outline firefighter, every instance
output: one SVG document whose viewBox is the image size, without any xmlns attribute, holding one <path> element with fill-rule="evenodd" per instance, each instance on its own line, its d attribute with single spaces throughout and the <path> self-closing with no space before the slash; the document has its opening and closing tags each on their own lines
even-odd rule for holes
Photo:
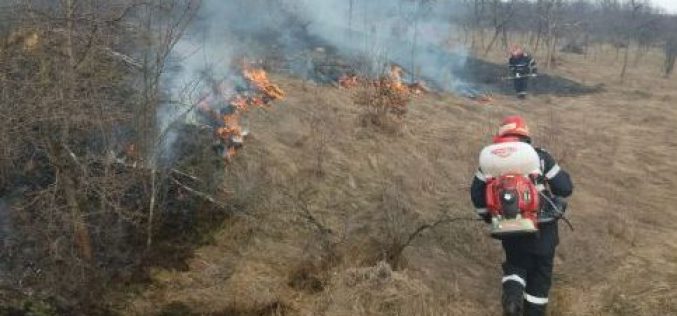
<svg viewBox="0 0 677 316">
<path fill-rule="evenodd" d="M 561 168 L 550 154 L 542 148 L 534 147 L 539 156 L 542 175 L 536 181 L 536 188 L 548 198 L 541 206 L 538 219 L 539 232 L 535 234 L 509 237 L 503 237 L 501 241 L 505 254 L 505 261 L 502 266 L 503 270 L 502 285 L 503 289 L 502 302 L 505 315 L 545 315 L 546 308 L 551 282 L 555 249 L 559 242 L 558 235 L 558 220 L 566 208 L 566 203 L 564 199 L 572 194 L 573 186 L 568 173 Z M 508 116 L 502 122 L 496 137 L 510 137 L 526 143 L 531 144 L 531 138 L 525 120 L 519 116 Z M 487 223 L 491 223 L 491 217 L 486 208 L 485 193 L 486 179 L 482 172 L 478 169 L 471 186 L 471 199 L 478 213 Z"/>
<path fill-rule="evenodd" d="M 532 56 L 524 52 L 525 51 L 521 48 L 517 46 L 512 49 L 509 60 L 509 69 L 513 78 L 514 83 L 514 87 L 519 98 L 525 98 L 527 95 L 528 80 L 530 76 L 535 76 L 537 73 L 536 61 Z"/>
</svg>

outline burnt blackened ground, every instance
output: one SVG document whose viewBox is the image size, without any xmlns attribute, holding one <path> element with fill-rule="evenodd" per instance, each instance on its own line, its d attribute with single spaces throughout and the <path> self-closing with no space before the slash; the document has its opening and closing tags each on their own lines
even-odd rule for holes
<svg viewBox="0 0 677 316">
<path fill-rule="evenodd" d="M 503 94 L 514 94 L 513 80 L 508 80 L 502 79 L 509 76 L 507 65 L 492 63 L 478 58 L 468 57 L 466 64 L 453 70 L 455 77 L 474 88 Z M 537 95 L 574 96 L 595 93 L 603 91 L 603 86 L 599 85 L 594 86 L 590 86 L 559 76 L 547 74 L 539 74 L 538 77 L 529 79 L 529 93 Z"/>
<path fill-rule="evenodd" d="M 447 59 L 448 64 L 434 69 L 430 68 L 427 73 L 418 73 L 417 77 L 424 81 L 428 86 L 438 91 L 445 91 L 465 96 L 470 96 L 489 93 L 498 93 L 508 95 L 514 95 L 513 80 L 503 79 L 510 76 L 506 64 L 499 64 L 473 57 L 467 57 L 448 52 L 438 47 L 428 47 L 425 51 L 424 58 L 434 58 L 437 64 L 444 65 Z M 304 62 L 295 61 L 295 66 L 289 67 L 291 74 L 322 84 L 331 84 L 336 82 L 342 74 L 359 74 L 368 68 L 368 57 L 342 55 L 339 50 L 332 48 L 322 41 L 318 40 L 314 50 L 301 55 L 305 58 Z M 600 92 L 604 89 L 602 85 L 589 86 L 579 82 L 556 75 L 540 73 L 538 77 L 529 79 L 529 92 L 534 95 L 577 96 Z M 412 71 L 408 69 L 406 63 L 400 63 L 394 58 L 391 63 L 400 65 L 406 71 L 405 80 L 410 79 Z M 465 62 L 458 62 L 465 57 Z"/>
<path fill-rule="evenodd" d="M 338 47 L 319 37 L 310 34 L 307 27 L 298 27 L 293 35 L 295 45 L 289 45 L 289 38 L 281 35 L 270 37 L 260 43 L 277 43 L 277 47 L 285 47 L 286 59 L 289 63 L 287 68 L 294 75 L 323 84 L 332 84 L 343 74 L 356 74 L 373 76 L 388 70 L 388 64 L 397 64 L 405 70 L 404 80 L 421 79 L 430 87 L 438 91 L 444 91 L 466 96 L 472 96 L 489 93 L 497 93 L 511 95 L 515 93 L 512 80 L 502 79 L 509 76 L 507 64 L 493 63 L 470 55 L 462 48 L 451 49 L 432 41 L 421 41 L 413 51 L 410 42 L 393 37 L 379 41 L 384 51 L 381 57 L 364 55 L 364 50 L 354 43 L 370 42 L 374 40 L 369 34 L 340 28 L 333 30 L 338 34 L 350 34 L 351 41 L 345 42 L 346 47 Z M 590 86 L 559 76 L 548 74 L 541 74 L 536 78 L 530 79 L 529 92 L 535 95 L 574 96 L 600 92 L 602 86 Z M 296 50 L 291 55 L 289 50 Z"/>
</svg>

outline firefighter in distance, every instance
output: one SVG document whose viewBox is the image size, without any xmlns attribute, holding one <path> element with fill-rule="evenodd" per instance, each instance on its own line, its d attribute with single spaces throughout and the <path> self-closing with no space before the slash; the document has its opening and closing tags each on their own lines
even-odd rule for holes
<svg viewBox="0 0 677 316">
<path fill-rule="evenodd" d="M 512 76 L 511 79 L 513 80 L 516 93 L 519 98 L 525 98 L 527 95 L 528 82 L 529 78 L 537 77 L 537 68 L 535 59 L 529 54 L 519 47 L 514 47 L 511 52 L 508 64 L 509 69 Z"/>
</svg>

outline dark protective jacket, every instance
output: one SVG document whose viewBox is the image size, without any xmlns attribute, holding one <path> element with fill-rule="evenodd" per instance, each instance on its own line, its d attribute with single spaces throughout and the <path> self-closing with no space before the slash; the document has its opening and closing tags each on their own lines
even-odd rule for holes
<svg viewBox="0 0 677 316">
<path fill-rule="evenodd" d="M 533 74 L 537 73 L 537 68 L 535 59 L 525 52 L 522 56 L 518 57 L 511 57 L 509 60 L 509 67 L 511 71 L 514 75 L 518 74 L 522 75 Z"/>
<path fill-rule="evenodd" d="M 555 248 L 559 241 L 557 222 L 552 211 L 552 207 L 545 200 L 539 213 L 539 232 L 537 235 L 514 237 L 506 238 L 502 240 L 503 245 L 506 250 L 512 249 L 541 254 L 554 253 Z M 567 172 L 562 169 L 548 152 L 541 148 L 535 147 L 540 159 L 543 176 L 537 180 L 536 187 L 549 197 L 557 201 L 557 197 L 565 198 L 571 195 L 573 191 L 573 185 Z M 486 183 L 486 179 L 481 170 L 478 170 L 473 180 L 470 191 L 472 202 L 476 209 L 478 215 L 489 221 L 490 215 L 486 207 L 485 195 Z"/>
<path fill-rule="evenodd" d="M 503 292 L 502 301 L 505 312 L 513 313 L 519 311 L 519 315 L 532 316 L 544 316 L 549 301 L 548 297 L 552 282 L 552 274 L 554 263 L 555 249 L 558 243 L 558 222 L 553 216 L 552 207 L 546 203 L 542 203 L 539 215 L 539 232 L 535 235 L 508 237 L 501 240 L 505 253 L 506 259 L 502 266 L 503 270 L 502 282 Z M 572 194 L 573 186 L 567 172 L 562 169 L 548 152 L 540 148 L 535 148 L 540 160 L 542 175 L 536 182 L 537 189 L 556 203 L 560 202 L 559 197 L 567 197 Z M 485 199 L 486 179 L 481 169 L 477 171 L 471 187 L 471 198 L 473 203 L 478 210 L 478 215 L 482 216 L 486 221 L 490 220 L 490 215 L 487 211 Z M 564 210 L 566 204 L 562 204 L 557 207 Z"/>
</svg>

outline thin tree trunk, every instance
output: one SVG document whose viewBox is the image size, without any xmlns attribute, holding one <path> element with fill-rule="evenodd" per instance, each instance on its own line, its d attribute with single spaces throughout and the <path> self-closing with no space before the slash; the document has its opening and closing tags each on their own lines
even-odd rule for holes
<svg viewBox="0 0 677 316">
<path fill-rule="evenodd" d="M 419 19 L 418 12 L 420 9 L 420 4 L 417 0 L 416 5 L 416 9 L 414 19 L 413 28 L 414 32 L 413 36 L 411 52 L 411 74 L 412 78 L 411 79 L 414 83 L 416 79 L 416 53 L 418 37 L 418 21 Z"/>
<path fill-rule="evenodd" d="M 675 61 L 677 56 L 673 54 L 670 54 L 666 56 L 666 58 L 664 68 L 664 74 L 665 78 L 669 78 L 672 73 L 674 68 Z"/>
<path fill-rule="evenodd" d="M 640 62 L 645 53 L 646 53 L 647 49 L 645 49 L 641 46 L 643 45 L 638 45 L 636 52 L 636 54 L 633 62 L 633 66 L 636 67 Z"/>
<path fill-rule="evenodd" d="M 88 261 L 92 260 L 92 249 L 90 235 L 82 209 L 79 204 L 77 195 L 78 189 L 77 181 L 73 175 L 69 172 L 70 169 L 65 166 L 65 162 L 57 163 L 65 159 L 61 149 L 61 145 L 52 140 L 52 151 L 54 154 L 55 161 L 62 177 L 64 185 L 64 193 L 67 204 L 71 211 L 72 222 L 74 233 L 74 242 L 78 250 L 80 257 Z M 67 0 L 66 3 L 66 52 L 68 59 L 67 83 L 62 85 L 63 93 L 66 97 L 62 102 L 72 102 L 74 93 L 76 60 L 75 56 L 74 39 L 74 21 L 75 5 L 74 0 Z M 61 142 L 68 142 L 69 126 L 64 126 L 61 138 Z"/>
<path fill-rule="evenodd" d="M 590 34 L 586 33 L 584 39 L 584 59 L 586 59 L 588 58 L 589 48 L 589 35 Z"/>
<path fill-rule="evenodd" d="M 630 45 L 629 41 L 628 40 L 627 46 L 625 50 L 622 69 L 620 75 L 621 83 L 625 82 L 624 81 L 627 69 L 627 66 L 629 57 Z"/>
<path fill-rule="evenodd" d="M 493 47 L 494 44 L 500 34 L 500 29 L 498 28 L 496 28 L 495 32 L 489 44 L 486 48 L 484 52 L 485 57 L 487 55 Z"/>
<path fill-rule="evenodd" d="M 352 26 L 353 14 L 354 4 L 354 0 L 350 0 L 349 3 L 348 26 L 349 34 L 352 34 Z M 348 35 L 351 36 L 353 35 Z"/>
<path fill-rule="evenodd" d="M 507 29 L 506 27 L 502 27 L 502 43 L 504 47 L 504 51 L 507 51 L 508 49 L 508 34 Z"/>
<path fill-rule="evenodd" d="M 64 185 L 64 191 L 67 204 L 71 211 L 74 234 L 75 244 L 78 250 L 80 257 L 87 261 L 91 261 L 93 257 L 91 239 L 87 225 L 82 214 L 81 208 L 78 202 L 77 195 L 77 187 L 76 182 L 69 173 L 62 169 L 61 173 Z"/>
<path fill-rule="evenodd" d="M 89 261 L 93 258 L 90 234 L 86 222 L 78 197 L 78 191 L 80 186 L 75 175 L 76 171 L 72 171 L 77 167 L 69 167 L 68 161 L 73 158 L 72 153 L 64 153 L 64 147 L 58 140 L 50 139 L 48 134 L 47 144 L 48 144 L 50 159 L 57 172 L 57 178 L 60 179 L 57 183 L 63 183 L 63 191 L 66 203 L 70 211 L 71 221 L 73 228 L 73 241 L 80 257 L 85 261 Z M 68 139 L 67 126 L 63 133 L 62 138 Z"/>
<path fill-rule="evenodd" d="M 158 190 L 157 189 L 157 173 L 155 168 L 151 168 L 151 195 L 150 199 L 148 219 L 147 228 L 147 238 L 146 245 L 149 249 L 152 244 L 152 238 L 154 213 L 156 205 L 156 198 Z"/>
<path fill-rule="evenodd" d="M 69 60 L 69 65 L 71 69 L 71 73 L 75 67 L 75 57 L 73 43 L 73 39 L 74 25 L 73 21 L 74 11 L 74 5 L 73 0 L 66 0 L 66 15 L 67 25 L 66 50 Z"/>
<path fill-rule="evenodd" d="M 480 48 L 484 48 L 485 46 L 485 31 L 481 26 L 480 28 Z"/>
<path fill-rule="evenodd" d="M 552 27 L 550 24 L 548 27 L 547 47 L 546 50 L 546 67 L 547 69 L 551 69 L 552 63 L 552 48 L 554 41 L 554 37 Z"/>
<path fill-rule="evenodd" d="M 537 33 L 534 47 L 533 52 L 534 56 L 539 50 L 539 48 L 541 44 L 541 39 L 542 31 L 540 25 Z"/>
</svg>

